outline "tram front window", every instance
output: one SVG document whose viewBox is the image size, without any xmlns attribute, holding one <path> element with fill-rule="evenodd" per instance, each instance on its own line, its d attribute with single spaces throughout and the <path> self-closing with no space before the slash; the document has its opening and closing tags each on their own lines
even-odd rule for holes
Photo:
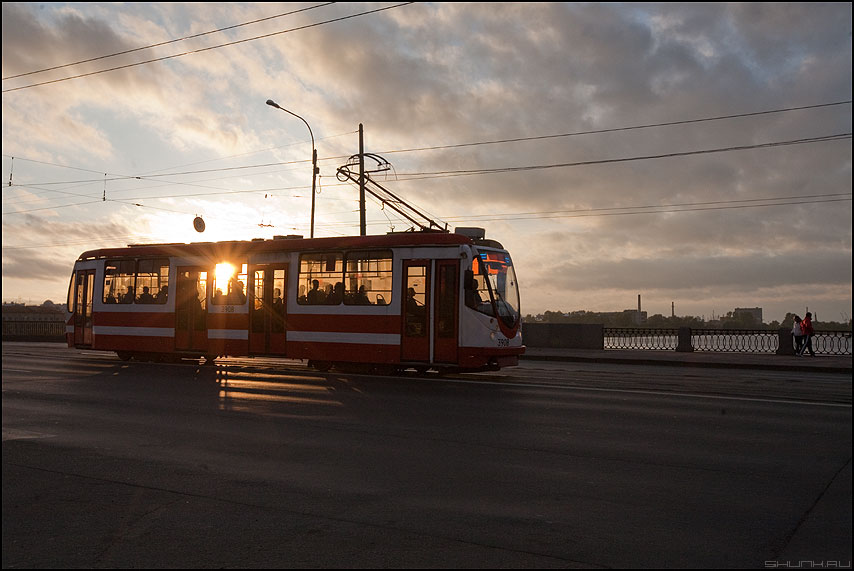
<svg viewBox="0 0 854 571">
<path fill-rule="evenodd" d="M 493 316 L 497 313 L 498 317 L 509 327 L 516 326 L 520 317 L 520 308 L 518 284 L 510 256 L 505 252 L 481 252 L 472 262 L 473 283 L 467 288 L 467 305 L 480 312 Z"/>
</svg>

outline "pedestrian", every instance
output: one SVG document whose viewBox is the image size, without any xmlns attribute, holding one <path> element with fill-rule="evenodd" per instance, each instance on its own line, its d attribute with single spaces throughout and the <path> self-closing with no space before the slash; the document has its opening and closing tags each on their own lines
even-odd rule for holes
<svg viewBox="0 0 854 571">
<path fill-rule="evenodd" d="M 808 311 L 801 323 L 801 327 L 804 341 L 799 354 L 802 355 L 809 349 L 810 356 L 814 357 L 815 355 L 812 344 L 812 338 L 814 334 L 814 331 L 812 323 L 812 314 Z"/>
<path fill-rule="evenodd" d="M 798 315 L 794 315 L 794 323 L 792 331 L 792 334 L 794 338 L 795 348 L 795 354 L 798 355 L 800 354 L 803 342 L 803 338 L 802 321 Z"/>
</svg>

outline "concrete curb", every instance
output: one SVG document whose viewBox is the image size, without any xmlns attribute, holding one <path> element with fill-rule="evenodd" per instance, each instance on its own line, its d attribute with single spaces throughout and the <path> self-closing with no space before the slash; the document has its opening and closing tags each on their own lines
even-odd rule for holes
<svg viewBox="0 0 854 571">
<path fill-rule="evenodd" d="M 638 350 L 629 355 L 624 350 L 618 354 L 607 351 L 566 351 L 542 348 L 530 348 L 519 358 L 526 360 L 601 363 L 635 365 L 718 368 L 730 369 L 734 368 L 764 370 L 832 373 L 852 375 L 852 356 L 823 356 L 814 358 L 788 356 L 716 353 L 704 353 L 678 354 L 666 352 L 659 352 L 654 355 L 644 355 Z M 776 359 L 785 361 L 771 362 Z"/>
</svg>

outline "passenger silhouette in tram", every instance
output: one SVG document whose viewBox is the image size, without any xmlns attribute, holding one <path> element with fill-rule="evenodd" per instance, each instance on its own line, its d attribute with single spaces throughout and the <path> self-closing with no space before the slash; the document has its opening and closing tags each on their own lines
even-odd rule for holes
<svg viewBox="0 0 854 571">
<path fill-rule="evenodd" d="M 191 294 L 192 310 L 195 316 L 194 326 L 197 331 L 201 331 L 206 329 L 206 314 L 204 310 L 204 302 L 203 300 L 204 294 L 199 291 L 197 286 L 197 282 L 193 282 L 191 285 L 194 295 Z"/>
<path fill-rule="evenodd" d="M 353 303 L 359 305 L 371 305 L 366 291 L 366 287 L 363 285 L 359 287 L 359 288 L 353 299 Z"/>
<path fill-rule="evenodd" d="M 155 303 L 154 297 L 150 293 L 148 286 L 143 286 L 143 293 L 139 296 L 138 303 L 147 304 Z"/>
<path fill-rule="evenodd" d="M 416 290 L 412 287 L 408 288 L 405 304 L 405 319 L 406 335 L 412 337 L 418 337 L 423 336 L 426 332 L 426 308 L 419 304 L 416 298 Z"/>
<path fill-rule="evenodd" d="M 407 291 L 406 308 L 407 312 L 413 315 L 417 315 L 423 308 L 418 302 L 416 298 L 416 292 L 414 288 L 410 287 Z"/>
<path fill-rule="evenodd" d="M 280 289 L 276 288 L 273 295 L 272 308 L 273 313 L 271 323 L 271 331 L 274 333 L 280 333 L 284 331 L 284 304 Z"/>
<path fill-rule="evenodd" d="M 127 286 L 127 291 L 125 295 L 121 299 L 120 303 L 127 304 L 133 303 L 135 297 L 134 290 L 134 286 Z"/>
<path fill-rule="evenodd" d="M 244 292 L 244 286 L 242 282 L 233 278 L 229 283 L 229 293 L 227 296 L 227 304 L 234 305 L 243 305 L 246 301 L 246 296 Z"/>
<path fill-rule="evenodd" d="M 225 305 L 225 297 L 221 289 L 217 288 L 215 293 L 212 299 L 212 303 L 215 305 Z"/>
<path fill-rule="evenodd" d="M 339 304 L 343 301 L 344 293 L 344 286 L 342 282 L 337 282 L 334 287 L 334 288 L 327 299 L 327 304 Z"/>
<path fill-rule="evenodd" d="M 318 304 L 322 303 L 325 298 L 324 294 L 319 288 L 319 281 L 315 279 L 316 280 L 312 280 L 312 286 L 311 290 L 307 293 L 307 300 L 308 304 Z"/>
<path fill-rule="evenodd" d="M 235 294 L 236 304 L 242 304 L 246 303 L 247 298 L 244 289 L 244 285 L 242 281 L 237 281 L 236 284 Z"/>
</svg>

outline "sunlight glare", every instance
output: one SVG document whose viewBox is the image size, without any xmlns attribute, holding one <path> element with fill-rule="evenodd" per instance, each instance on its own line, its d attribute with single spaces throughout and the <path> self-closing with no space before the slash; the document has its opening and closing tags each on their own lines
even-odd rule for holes
<svg viewBox="0 0 854 571">
<path fill-rule="evenodd" d="M 215 268 L 215 279 L 217 284 L 227 283 L 231 277 L 236 273 L 236 268 L 232 264 L 223 262 L 224 263 L 218 263 Z"/>
</svg>

